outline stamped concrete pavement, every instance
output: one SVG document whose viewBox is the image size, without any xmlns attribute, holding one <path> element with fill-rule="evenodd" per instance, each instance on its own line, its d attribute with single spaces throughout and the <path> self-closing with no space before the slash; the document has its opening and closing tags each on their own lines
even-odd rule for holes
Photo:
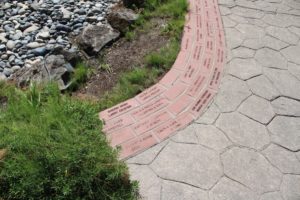
<svg viewBox="0 0 300 200">
<path fill-rule="evenodd" d="M 132 178 L 139 181 L 142 199 L 155 200 L 294 200 L 300 200 L 300 41 L 300 0 L 218 0 L 225 30 L 227 49 L 227 63 L 219 91 L 207 110 L 198 120 L 169 139 L 126 161 L 129 167 Z"/>
</svg>

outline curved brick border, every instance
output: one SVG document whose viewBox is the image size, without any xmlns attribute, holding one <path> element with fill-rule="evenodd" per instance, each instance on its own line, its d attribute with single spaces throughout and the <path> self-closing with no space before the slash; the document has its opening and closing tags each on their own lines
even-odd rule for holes
<svg viewBox="0 0 300 200">
<path fill-rule="evenodd" d="M 105 132 L 112 146 L 122 146 L 120 158 L 123 159 L 136 154 L 166 139 L 180 129 L 185 127 L 200 116 L 214 96 L 218 88 L 225 60 L 224 51 L 225 47 L 224 32 L 221 17 L 219 11 L 217 0 L 189 0 L 189 11 L 186 17 L 186 22 L 180 51 L 176 60 L 170 71 L 156 84 L 135 97 L 104 111 L 100 112 L 100 119 L 105 122 L 103 131 Z"/>
</svg>

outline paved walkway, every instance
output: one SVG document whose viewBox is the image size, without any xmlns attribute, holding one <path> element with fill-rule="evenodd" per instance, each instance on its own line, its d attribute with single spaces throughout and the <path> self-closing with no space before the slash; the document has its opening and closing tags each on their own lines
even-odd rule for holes
<svg viewBox="0 0 300 200">
<path fill-rule="evenodd" d="M 218 93 L 203 116 L 195 122 L 174 136 L 134 157 L 127 160 L 132 178 L 140 181 L 141 193 L 144 199 L 153 200 L 198 200 L 300 200 L 300 42 L 300 1 L 293 0 L 218 0 L 224 26 L 227 46 L 227 64 Z"/>
<path fill-rule="evenodd" d="M 181 49 L 175 62 L 171 69 L 161 81 L 137 96 L 111 108 L 101 112 L 100 117 L 105 123 L 104 130 L 111 142 L 111 146 L 120 146 L 122 150 L 120 155 L 121 159 L 127 158 L 163 141 L 188 125 L 200 116 L 204 111 L 215 95 L 219 86 L 225 61 L 225 44 L 224 31 L 221 16 L 218 7 L 217 0 L 191 0 L 185 26 L 182 40 Z"/>
</svg>

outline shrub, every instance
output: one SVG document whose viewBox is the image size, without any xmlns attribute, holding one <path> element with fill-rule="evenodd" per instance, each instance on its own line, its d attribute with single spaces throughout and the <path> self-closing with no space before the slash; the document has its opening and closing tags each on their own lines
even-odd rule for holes
<svg viewBox="0 0 300 200">
<path fill-rule="evenodd" d="M 124 163 L 117 160 L 117 152 L 110 147 L 101 131 L 101 124 L 97 117 L 97 108 L 91 103 L 73 100 L 66 96 L 61 96 L 57 87 L 51 84 L 42 89 L 32 85 L 29 91 L 23 92 L 0 82 L 0 97 L 6 96 L 8 101 L 6 106 L 0 105 L 0 149 L 7 149 L 7 154 L 0 164 L 0 199 L 50 199 L 73 199 L 99 199 L 103 200 L 110 199 L 135 199 L 136 183 L 129 180 L 127 169 Z"/>
</svg>

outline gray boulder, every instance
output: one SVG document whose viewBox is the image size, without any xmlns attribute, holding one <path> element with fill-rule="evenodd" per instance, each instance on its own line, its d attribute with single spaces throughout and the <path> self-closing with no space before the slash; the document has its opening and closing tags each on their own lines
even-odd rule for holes
<svg viewBox="0 0 300 200">
<path fill-rule="evenodd" d="M 50 55 L 43 60 L 35 63 L 29 68 L 24 67 L 15 74 L 14 73 L 13 78 L 17 83 L 19 87 L 24 87 L 29 86 L 30 82 L 43 83 L 51 81 L 54 81 L 58 83 L 59 87 L 60 90 L 64 90 L 68 88 L 71 84 L 71 73 L 73 69 L 67 61 L 65 60 L 63 55 Z"/>
<path fill-rule="evenodd" d="M 77 42 L 82 50 L 84 50 L 87 54 L 91 56 L 97 54 L 104 46 L 118 38 L 120 34 L 117 30 L 115 30 L 109 25 L 88 25 L 77 38 Z"/>
<path fill-rule="evenodd" d="M 129 26 L 135 21 L 138 19 L 138 14 L 136 14 L 133 10 L 121 7 L 117 7 L 113 9 L 112 9 L 107 18 L 108 21 L 112 27 L 118 30 L 122 33 L 125 33 L 126 30 L 128 26 Z"/>
</svg>

